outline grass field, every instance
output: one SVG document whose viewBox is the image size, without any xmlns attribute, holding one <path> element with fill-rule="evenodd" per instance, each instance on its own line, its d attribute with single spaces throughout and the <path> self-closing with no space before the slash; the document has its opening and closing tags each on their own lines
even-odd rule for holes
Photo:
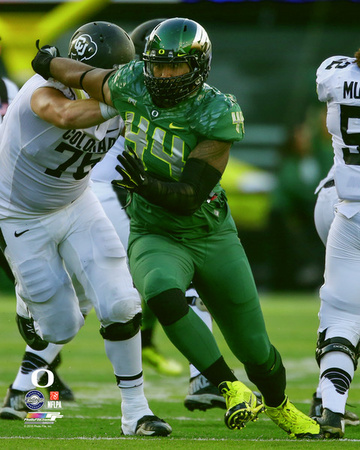
<svg viewBox="0 0 360 450">
<path fill-rule="evenodd" d="M 205 412 L 188 412 L 182 404 L 188 388 L 188 371 L 186 361 L 172 346 L 158 326 L 156 337 L 157 343 L 164 353 L 181 362 L 184 368 L 183 375 L 176 377 L 159 376 L 151 367 L 144 366 L 146 395 L 153 411 L 172 425 L 173 433 L 167 438 L 124 437 L 120 435 L 120 393 L 115 384 L 112 368 L 106 357 L 96 318 L 92 312 L 87 319 L 86 324 L 74 341 L 65 346 L 62 352 L 63 362 L 59 372 L 74 391 L 77 401 L 73 403 L 62 404 L 61 413 L 63 417 L 48 427 L 25 427 L 22 421 L 0 421 L 0 448 L 9 449 L 107 449 L 119 448 L 128 449 L 156 449 L 203 448 L 208 450 L 240 448 L 245 449 L 333 449 L 338 448 L 345 449 L 360 448 L 360 427 L 347 427 L 344 441 L 292 441 L 263 414 L 256 423 L 251 423 L 241 431 L 227 429 L 223 421 L 223 410 L 216 409 Z M 263 309 L 270 337 L 281 353 L 287 370 L 288 380 L 288 393 L 292 401 L 304 412 L 308 412 L 311 396 L 317 383 L 318 371 L 313 355 L 316 337 L 318 301 L 315 294 L 261 295 Z M 0 398 L 4 397 L 8 386 L 16 375 L 24 350 L 24 345 L 17 331 L 14 320 L 15 303 L 13 296 L 0 294 L 0 313 L 1 317 L 0 340 Z M 216 327 L 214 332 L 225 357 L 241 380 L 247 380 L 241 364 L 230 353 Z M 356 375 L 348 398 L 353 411 L 360 415 L 360 385 Z"/>
</svg>

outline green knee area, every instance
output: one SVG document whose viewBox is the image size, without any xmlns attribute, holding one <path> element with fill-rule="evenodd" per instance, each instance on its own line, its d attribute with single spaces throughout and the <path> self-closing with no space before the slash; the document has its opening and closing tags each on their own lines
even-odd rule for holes
<svg viewBox="0 0 360 450">
<path fill-rule="evenodd" d="M 167 290 L 152 298 L 148 300 L 147 304 L 154 313 L 158 319 L 162 326 L 166 326 L 170 325 L 174 323 L 186 315 L 189 311 L 189 307 L 184 294 L 181 290 L 176 288 Z"/>
</svg>

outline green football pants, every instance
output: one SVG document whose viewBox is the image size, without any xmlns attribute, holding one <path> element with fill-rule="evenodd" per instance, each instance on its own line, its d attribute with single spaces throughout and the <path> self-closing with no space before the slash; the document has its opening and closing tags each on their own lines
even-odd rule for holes
<svg viewBox="0 0 360 450">
<path fill-rule="evenodd" d="M 267 334 L 254 279 L 246 255 L 237 235 L 232 219 L 227 221 L 220 231 L 192 239 L 175 240 L 168 236 L 157 234 L 133 234 L 129 250 L 130 266 L 135 286 L 146 301 L 170 289 L 179 289 L 185 292 L 192 280 L 198 292 L 216 322 L 232 352 L 244 364 L 261 365 L 269 360 L 271 345 Z"/>
</svg>

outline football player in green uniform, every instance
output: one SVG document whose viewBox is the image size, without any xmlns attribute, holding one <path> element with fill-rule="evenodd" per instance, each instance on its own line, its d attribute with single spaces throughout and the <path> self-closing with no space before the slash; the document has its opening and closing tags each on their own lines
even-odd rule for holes
<svg viewBox="0 0 360 450">
<path fill-rule="evenodd" d="M 191 411 L 198 410 L 207 411 L 205 410 L 217 407 L 224 409 L 226 408 L 226 403 L 224 398 L 215 385 L 214 385 L 202 375 L 194 365 L 190 363 L 189 366 L 190 377 L 188 391 L 184 401 L 184 406 Z M 159 373 L 175 375 L 176 361 L 164 357 L 158 350 L 154 343 L 155 328 L 158 322 L 154 314 L 146 302 L 142 301 L 142 325 L 141 329 L 142 347 L 142 357 L 143 363 L 147 363 L 153 366 Z M 151 33 L 154 28 L 166 19 L 164 18 L 158 18 L 146 21 L 139 25 L 129 34 L 134 44 L 137 58 L 142 60 L 145 46 Z M 193 310 L 206 324 L 211 331 L 213 323 L 212 317 L 199 297 L 195 289 L 191 285 L 185 294 L 188 304 Z M 121 189 L 117 187 L 117 192 Z"/>
<path fill-rule="evenodd" d="M 256 288 L 247 258 L 238 236 L 220 181 L 227 164 L 232 143 L 244 137 L 243 116 L 235 97 L 223 93 L 205 83 L 211 64 L 211 43 L 204 27 L 191 20 L 179 17 L 162 21 L 151 33 L 141 61 L 133 61 L 114 70 L 102 70 L 71 60 L 53 57 L 47 48 L 42 47 L 32 62 L 34 70 L 46 78 L 51 76 L 67 85 L 86 90 L 91 96 L 116 108 L 125 120 L 127 149 L 119 159 L 122 165 L 118 170 L 123 177 L 115 183 L 130 190 L 128 211 L 131 217 L 131 227 L 128 251 L 132 276 L 136 287 L 157 317 L 168 337 L 187 359 L 207 378 L 220 389 L 226 400 L 225 422 L 229 428 L 242 428 L 265 408 L 269 417 L 293 438 L 321 438 L 320 426 L 296 408 L 285 394 L 286 376 L 280 355 L 268 338 Z M 185 292 L 191 281 L 218 325 L 234 355 L 243 363 L 249 380 L 256 385 L 265 400 L 263 405 L 248 387 L 238 380 L 224 360 L 210 330 L 190 308 L 185 298 Z"/>
</svg>

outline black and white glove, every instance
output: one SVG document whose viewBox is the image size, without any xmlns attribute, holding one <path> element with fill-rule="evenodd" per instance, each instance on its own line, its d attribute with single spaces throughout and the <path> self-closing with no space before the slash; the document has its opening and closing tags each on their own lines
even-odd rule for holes
<svg viewBox="0 0 360 450">
<path fill-rule="evenodd" d="M 50 70 L 50 64 L 53 58 L 60 57 L 60 53 L 56 46 L 52 46 L 46 45 L 39 48 L 39 40 L 37 40 L 36 45 L 38 52 L 35 57 L 31 62 L 33 70 L 37 73 L 41 75 L 46 80 L 52 76 Z"/>
<path fill-rule="evenodd" d="M 134 151 L 134 150 L 129 147 L 122 154 L 117 156 L 118 160 L 122 166 L 117 165 L 115 168 L 117 172 L 121 175 L 122 179 L 118 180 L 113 180 L 112 183 L 113 185 L 122 187 L 128 189 L 128 190 L 137 192 L 146 182 L 148 177 L 146 174 L 143 163 Z"/>
<path fill-rule="evenodd" d="M 221 173 L 205 161 L 194 158 L 188 159 L 186 163 L 179 181 L 162 181 L 151 175 L 146 171 L 142 162 L 133 150 L 129 148 L 116 158 L 122 165 L 122 167 L 118 165 L 115 168 L 122 178 L 121 180 L 113 180 L 112 183 L 116 186 L 128 189 L 130 193 L 134 192 L 140 195 L 150 202 L 176 213 L 180 215 L 191 215 L 195 213 L 208 198 L 211 191 L 221 178 Z"/>
</svg>

